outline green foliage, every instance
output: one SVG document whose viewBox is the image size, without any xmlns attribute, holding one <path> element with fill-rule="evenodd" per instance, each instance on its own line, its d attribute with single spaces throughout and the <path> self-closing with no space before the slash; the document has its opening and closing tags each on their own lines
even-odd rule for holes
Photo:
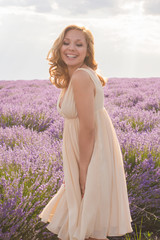
<svg viewBox="0 0 160 240">
<path fill-rule="evenodd" d="M 140 145 L 138 146 L 133 148 L 133 146 L 127 146 L 127 145 L 121 148 L 124 160 L 125 161 L 126 161 L 129 166 L 130 164 L 130 169 L 128 169 L 128 174 L 132 173 L 133 168 L 141 162 L 142 162 L 146 159 L 147 159 L 152 156 L 154 161 L 155 161 L 155 167 L 160 167 L 160 151 L 157 151 L 159 150 L 153 147 L 151 150 L 147 145 L 143 146 L 143 149 Z"/>
<path fill-rule="evenodd" d="M 5 127 L 21 126 L 21 125 L 25 127 L 26 128 L 32 129 L 38 132 L 42 132 L 46 130 L 50 125 L 50 123 L 52 120 L 52 118 L 48 117 L 47 117 L 45 113 L 41 113 L 37 112 L 33 113 L 28 112 L 26 113 L 20 114 L 20 115 L 15 113 L 13 114 L 9 113 L 5 114 L 0 114 L 0 126 Z"/>
</svg>

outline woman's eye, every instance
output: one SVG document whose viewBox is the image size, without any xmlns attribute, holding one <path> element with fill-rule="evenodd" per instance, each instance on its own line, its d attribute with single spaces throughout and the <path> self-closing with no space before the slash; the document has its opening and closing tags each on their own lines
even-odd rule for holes
<svg viewBox="0 0 160 240">
<path fill-rule="evenodd" d="M 83 45 L 79 43 L 80 44 L 76 44 L 77 47 L 82 47 Z M 69 45 L 69 43 L 67 42 L 63 42 L 63 45 Z"/>
<path fill-rule="evenodd" d="M 67 42 L 63 42 L 63 45 L 69 45 L 69 43 Z"/>
</svg>

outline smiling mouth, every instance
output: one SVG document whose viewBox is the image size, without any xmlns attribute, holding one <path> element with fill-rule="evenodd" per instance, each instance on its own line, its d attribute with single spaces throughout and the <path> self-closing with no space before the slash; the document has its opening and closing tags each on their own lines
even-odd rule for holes
<svg viewBox="0 0 160 240">
<path fill-rule="evenodd" d="M 73 55 L 67 54 L 66 56 L 69 58 L 76 58 L 77 56 L 78 55 Z"/>
</svg>

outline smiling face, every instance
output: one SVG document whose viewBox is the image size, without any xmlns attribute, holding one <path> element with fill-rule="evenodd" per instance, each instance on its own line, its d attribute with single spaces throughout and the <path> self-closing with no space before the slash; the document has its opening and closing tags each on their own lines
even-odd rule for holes
<svg viewBox="0 0 160 240">
<path fill-rule="evenodd" d="M 79 30 L 69 30 L 66 34 L 63 41 L 62 45 L 60 49 L 60 54 L 63 61 L 64 61 L 68 68 L 73 68 L 75 69 L 81 66 L 84 62 L 84 60 L 87 55 L 87 43 L 83 32 Z"/>
</svg>

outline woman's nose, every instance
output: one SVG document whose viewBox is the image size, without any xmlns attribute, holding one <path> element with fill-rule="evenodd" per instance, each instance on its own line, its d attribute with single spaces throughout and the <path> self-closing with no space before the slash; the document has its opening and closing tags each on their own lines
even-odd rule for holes
<svg viewBox="0 0 160 240">
<path fill-rule="evenodd" d="M 68 47 L 70 50 L 74 50 L 75 49 L 75 45 L 72 43 L 70 43 Z"/>
</svg>

